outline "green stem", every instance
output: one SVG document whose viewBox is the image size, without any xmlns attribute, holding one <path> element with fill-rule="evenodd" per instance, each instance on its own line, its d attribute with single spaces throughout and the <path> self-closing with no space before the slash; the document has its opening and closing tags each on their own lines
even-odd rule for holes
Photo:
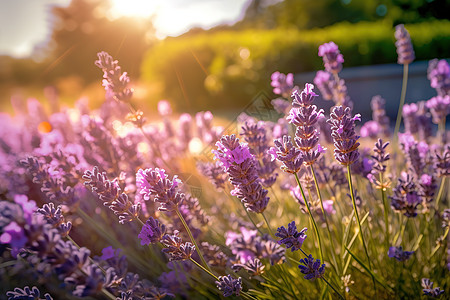
<svg viewBox="0 0 450 300">
<path fill-rule="evenodd" d="M 295 177 L 300 190 L 304 201 L 306 205 L 311 220 L 313 224 L 314 230 L 316 234 L 318 241 L 319 250 L 320 256 L 321 261 L 324 262 L 322 248 L 321 243 L 321 239 L 318 228 L 314 219 L 307 199 L 305 195 L 298 176 L 297 173 L 293 173 Z"/>
<path fill-rule="evenodd" d="M 441 181 L 441 182 L 437 197 L 436 196 L 435 207 L 435 211 L 438 211 L 440 199 L 442 195 L 444 190 L 446 177 L 443 177 Z"/>
<path fill-rule="evenodd" d="M 327 215 L 324 209 L 323 202 L 323 201 L 318 183 L 315 172 L 312 164 L 310 167 L 313 177 L 316 189 L 320 202 L 322 213 L 323 214 L 328 233 L 328 237 L 331 243 L 332 250 L 336 249 L 334 243 L 329 225 Z M 338 266 L 336 258 L 334 251 L 331 251 L 334 266 L 335 266 L 336 269 Z M 339 270 L 335 269 L 336 273 L 339 274 Z"/>
<path fill-rule="evenodd" d="M 262 215 L 265 222 L 268 228 L 269 232 L 272 237 L 276 237 L 275 236 L 267 219 L 263 211 L 261 214 Z"/>
<path fill-rule="evenodd" d="M 197 252 L 202 262 L 210 272 L 212 272 L 210 267 L 209 266 L 206 262 L 200 250 L 196 241 L 193 236 L 191 231 L 184 218 L 177 207 L 175 211 L 183 224 L 189 236 L 191 241 L 195 246 Z"/>
<path fill-rule="evenodd" d="M 192 262 L 198 267 L 203 270 L 203 271 L 207 273 L 217 281 L 220 279 L 209 270 L 204 267 L 196 261 L 191 257 L 190 260 Z"/>
<path fill-rule="evenodd" d="M 366 245 L 361 225 L 354 195 L 353 186 L 352 182 L 350 165 L 347 165 L 347 173 L 351 198 L 355 215 L 358 225 L 360 237 L 368 260 L 370 270 L 371 269 L 372 270 L 370 257 L 369 256 Z"/>
<path fill-rule="evenodd" d="M 408 76 L 408 72 L 409 64 L 404 64 L 403 67 L 403 77 L 401 95 L 396 122 L 394 132 L 394 144 L 395 146 L 398 139 L 398 134 L 401 122 L 403 106 L 404 105 L 407 87 Z"/>
<path fill-rule="evenodd" d="M 389 249 L 390 233 L 388 214 L 388 205 L 386 196 L 385 191 L 383 180 L 383 174 L 384 173 L 380 172 L 380 178 L 381 192 L 384 209 L 385 228 L 386 232 L 385 241 L 387 250 Z"/>
</svg>

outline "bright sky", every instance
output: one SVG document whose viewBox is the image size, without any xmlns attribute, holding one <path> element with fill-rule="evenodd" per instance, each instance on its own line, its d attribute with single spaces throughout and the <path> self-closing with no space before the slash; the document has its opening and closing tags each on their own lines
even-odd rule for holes
<svg viewBox="0 0 450 300">
<path fill-rule="evenodd" d="M 168 36 L 175 36 L 183 33 L 193 27 L 199 26 L 205 28 L 210 28 L 221 23 L 232 23 L 238 20 L 244 7 L 248 0 L 110 0 L 114 3 L 113 15 L 144 16 L 155 15 L 154 23 L 159 39 Z M 62 5 L 68 5 L 71 0 L 0 0 L 0 55 L 11 55 L 17 57 L 25 57 L 30 55 L 35 44 L 44 42 L 50 33 L 50 7 L 55 4 Z"/>
</svg>

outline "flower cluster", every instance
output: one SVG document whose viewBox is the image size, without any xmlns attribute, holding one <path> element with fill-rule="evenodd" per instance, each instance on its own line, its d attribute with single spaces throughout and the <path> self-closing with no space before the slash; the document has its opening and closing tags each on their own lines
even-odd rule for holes
<svg viewBox="0 0 450 300">
<path fill-rule="evenodd" d="M 430 80 L 430 86 L 437 90 L 439 96 L 444 96 L 450 94 L 450 67 L 447 61 L 443 59 L 442 60 L 434 59 L 429 62 L 427 78 Z"/>
<path fill-rule="evenodd" d="M 267 195 L 268 191 L 262 187 L 261 181 L 258 177 L 256 169 L 256 161 L 254 157 L 251 153 L 247 145 L 239 143 L 239 139 L 234 135 L 226 136 L 222 137 L 216 144 L 217 150 L 213 150 L 215 159 L 219 160 L 223 168 L 227 172 L 231 182 L 235 188 L 232 192 L 232 195 L 237 196 L 242 202 L 248 210 L 257 213 L 262 213 L 266 208 L 270 198 Z"/>
<path fill-rule="evenodd" d="M 393 190 L 393 194 L 394 195 L 390 196 L 393 209 L 402 213 L 408 217 L 413 217 L 417 216 L 417 207 L 422 201 L 418 191 L 412 177 L 408 174 L 402 172 L 402 176 L 398 180 L 398 184 Z"/>
<path fill-rule="evenodd" d="M 327 71 L 333 74 L 335 74 L 339 73 L 342 69 L 342 64 L 344 61 L 343 55 L 340 52 L 337 45 L 333 42 L 328 42 L 330 43 L 326 43 L 319 46 L 319 50 L 318 55 L 323 58 L 324 65 L 326 70 Z"/>
<path fill-rule="evenodd" d="M 348 107 L 337 106 L 333 108 L 327 123 L 331 125 L 332 135 L 334 142 L 335 149 L 334 151 L 334 155 L 337 161 L 344 165 L 350 165 L 358 159 L 360 155 L 358 149 L 360 143 L 358 142 L 359 136 L 356 135 L 355 130 L 355 122 L 361 120 L 359 114 L 357 114 L 352 118 L 350 114 L 351 109 Z"/>
<path fill-rule="evenodd" d="M 368 176 L 368 179 L 378 188 L 376 189 L 381 189 L 385 190 L 389 185 L 389 181 L 381 183 L 377 177 L 378 176 L 383 176 L 386 171 L 386 167 L 385 162 L 390 159 L 390 154 L 386 153 L 386 149 L 390 142 L 383 143 L 382 139 L 378 139 L 373 149 L 374 155 L 372 155 L 373 162 L 373 166 L 371 172 Z"/>
<path fill-rule="evenodd" d="M 226 275 L 228 276 L 219 276 L 218 278 L 219 280 L 215 282 L 218 289 L 223 292 L 223 297 L 228 297 L 233 295 L 239 296 L 241 291 L 242 291 L 242 278 L 235 279 L 230 275 Z"/>
<path fill-rule="evenodd" d="M 409 259 L 412 254 L 414 254 L 414 251 L 403 251 L 402 247 L 390 247 L 388 252 L 388 256 L 391 258 L 394 258 L 401 262 L 403 262 Z"/>
<path fill-rule="evenodd" d="M 127 194 L 123 192 L 116 180 L 111 181 L 107 179 L 106 172 L 100 172 L 98 167 L 96 165 L 92 171 L 86 170 L 82 178 L 85 185 L 90 187 L 92 191 L 98 196 L 99 200 L 103 202 L 103 204 L 111 209 L 119 218 L 119 223 L 124 224 L 132 221 L 138 217 L 141 207 L 140 203 L 135 204 L 131 202 Z"/>
<path fill-rule="evenodd" d="M 271 76 L 271 85 L 274 89 L 273 90 L 274 94 L 281 95 L 285 97 L 287 97 L 290 93 L 294 87 L 294 77 L 292 73 L 286 74 L 288 75 L 275 71 Z"/>
<path fill-rule="evenodd" d="M 41 296 L 40 292 L 38 288 L 34 286 L 30 289 L 27 285 L 23 289 L 19 288 L 15 288 L 13 291 L 9 291 L 5 294 L 8 298 L 8 300 L 18 300 L 25 299 L 44 300 L 53 300 L 49 293 L 44 294 L 44 298 L 40 298 Z"/>
<path fill-rule="evenodd" d="M 140 187 L 140 192 L 146 201 L 153 198 L 154 202 L 158 202 L 160 205 L 158 209 L 162 211 L 172 211 L 177 210 L 179 205 L 185 198 L 185 194 L 179 191 L 181 182 L 175 175 L 171 181 L 165 171 L 165 170 L 157 168 L 150 168 L 145 170 L 139 169 L 136 175 L 136 184 Z"/>
<path fill-rule="evenodd" d="M 403 24 L 400 24 L 395 27 L 395 36 L 396 40 L 397 40 L 395 44 L 397 49 L 398 59 L 398 63 L 401 64 L 410 64 L 415 59 L 415 55 L 410 36 L 408 32 L 405 28 Z"/>
<path fill-rule="evenodd" d="M 300 260 L 301 265 L 299 265 L 299 266 L 301 273 L 305 274 L 304 278 L 308 280 L 314 280 L 318 278 L 322 278 L 325 272 L 325 264 L 321 264 L 320 258 L 315 260 L 311 254 L 309 256 L 305 258 Z"/>
<path fill-rule="evenodd" d="M 104 73 L 103 78 L 103 85 L 105 89 L 115 100 L 120 101 L 124 101 L 126 102 L 130 100 L 133 94 L 133 90 L 128 87 L 130 79 L 126 71 L 122 73 L 121 68 L 118 64 L 118 61 L 113 59 L 108 53 L 103 51 L 97 54 L 98 60 L 94 62 L 96 66 L 100 68 Z"/>
<path fill-rule="evenodd" d="M 181 237 L 179 237 L 179 231 L 175 230 L 172 235 L 165 234 L 160 242 L 167 248 L 162 249 L 162 253 L 163 252 L 169 255 L 169 260 L 172 261 L 185 260 L 190 259 L 192 255 L 195 251 L 195 247 L 192 243 L 188 242 L 183 243 Z"/>
<path fill-rule="evenodd" d="M 313 91 L 314 85 L 307 83 L 303 91 L 299 95 L 298 91 L 294 91 L 293 96 L 292 108 L 287 119 L 292 124 L 296 126 L 295 141 L 297 146 L 302 153 L 302 157 L 305 165 L 312 165 L 320 156 L 325 150 L 319 143 L 319 135 L 318 131 L 315 127 L 319 117 L 323 114 L 323 110 L 317 110 L 317 106 L 312 104 L 317 95 Z"/>
<path fill-rule="evenodd" d="M 423 288 L 423 292 L 425 296 L 426 295 L 436 298 L 440 297 L 444 292 L 444 290 L 441 290 L 439 287 L 433 288 L 434 283 L 429 279 L 427 278 L 422 278 L 421 283 Z"/>
<path fill-rule="evenodd" d="M 274 234 L 282 240 L 278 240 L 278 244 L 282 245 L 283 243 L 288 249 L 290 248 L 292 252 L 301 249 L 302 246 L 307 236 L 306 234 L 307 228 L 303 228 L 299 233 L 296 228 L 295 221 L 292 221 L 292 222 L 288 224 L 288 228 L 287 229 L 283 226 L 277 229 L 277 233 Z"/>
<path fill-rule="evenodd" d="M 142 227 L 141 231 L 138 236 L 138 237 L 141 241 L 141 245 L 145 245 L 154 244 L 161 241 L 162 237 L 165 235 L 166 229 L 165 225 L 161 223 L 156 219 L 152 217 L 150 217 Z"/>
<path fill-rule="evenodd" d="M 281 138 L 275 139 L 274 142 L 275 147 L 271 147 L 269 151 L 273 160 L 277 159 L 278 161 L 282 163 L 281 170 L 288 173 L 295 174 L 299 171 L 303 164 L 303 158 L 300 150 L 293 146 L 292 140 L 290 136 L 285 135 Z"/>
</svg>

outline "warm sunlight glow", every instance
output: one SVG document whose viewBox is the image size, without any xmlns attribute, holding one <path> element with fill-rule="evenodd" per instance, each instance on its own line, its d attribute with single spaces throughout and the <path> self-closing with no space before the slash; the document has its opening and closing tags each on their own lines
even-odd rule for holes
<svg viewBox="0 0 450 300">
<path fill-rule="evenodd" d="M 112 0 L 113 7 L 112 8 L 112 13 L 117 17 L 123 16 L 136 17 L 148 17 L 156 13 L 160 5 L 160 1 L 150 0 Z"/>
</svg>

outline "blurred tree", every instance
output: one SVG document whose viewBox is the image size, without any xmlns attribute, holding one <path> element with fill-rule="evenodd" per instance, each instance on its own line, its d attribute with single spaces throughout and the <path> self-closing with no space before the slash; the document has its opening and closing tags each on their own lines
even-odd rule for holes
<svg viewBox="0 0 450 300">
<path fill-rule="evenodd" d="M 99 70 L 93 65 L 96 58 L 96 53 L 104 50 L 120 61 L 122 68 L 128 72 L 132 78 L 138 78 L 143 54 L 149 47 L 154 30 L 150 19 L 137 19 L 129 17 L 121 17 L 113 20 L 108 14 L 112 4 L 107 0 L 73 0 L 68 7 L 60 7 L 56 6 L 52 8 L 53 23 L 52 21 L 53 30 L 50 42 L 48 46 L 48 58 L 46 62 L 47 67 L 43 74 L 44 80 L 53 79 L 63 76 L 80 76 L 86 82 L 99 79 Z"/>
</svg>

